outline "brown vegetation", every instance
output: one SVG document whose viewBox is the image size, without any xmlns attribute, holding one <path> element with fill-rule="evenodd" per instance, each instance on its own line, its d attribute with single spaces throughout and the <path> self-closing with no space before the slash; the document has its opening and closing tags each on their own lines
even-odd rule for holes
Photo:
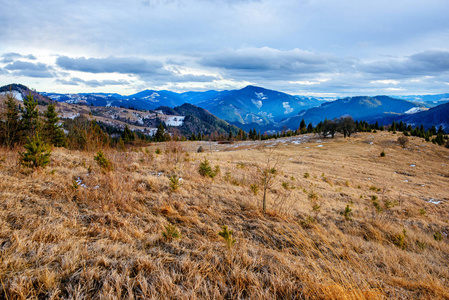
<svg viewBox="0 0 449 300">
<path fill-rule="evenodd" d="M 385 133 L 359 134 L 348 139 L 340 137 L 318 144 L 312 135 L 305 144 L 282 144 L 274 153 L 282 161 L 267 190 L 267 213 L 262 212 L 262 194 L 254 191 L 260 183 L 260 172 L 266 162 L 266 152 L 253 149 L 258 142 L 213 146 L 216 151 L 196 152 L 201 143 L 195 142 L 161 144 L 121 152 L 107 148 L 103 153 L 115 168 L 105 173 L 94 159 L 97 151 L 79 151 L 54 148 L 47 168 L 31 173 L 22 170 L 17 150 L 0 149 L 0 299 L 44 298 L 107 298 L 120 299 L 143 298 L 174 298 L 345 299 L 449 299 L 449 244 L 448 149 L 424 142 L 418 138 L 410 138 L 407 148 L 399 147 L 394 134 Z M 205 158 L 222 171 L 214 179 L 199 175 L 198 167 Z M 174 190 L 169 179 L 175 174 L 180 185 Z M 384 149 L 389 154 L 381 159 L 379 153 Z M 160 146 L 162 155 L 153 154 Z M 223 233 L 226 225 L 232 235 Z"/>
</svg>

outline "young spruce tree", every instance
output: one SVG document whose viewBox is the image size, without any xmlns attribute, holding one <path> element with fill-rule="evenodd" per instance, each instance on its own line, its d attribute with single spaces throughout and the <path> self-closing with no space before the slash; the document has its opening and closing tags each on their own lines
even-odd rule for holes
<svg viewBox="0 0 449 300">
<path fill-rule="evenodd" d="M 48 144 L 47 144 L 41 139 L 40 135 L 37 131 L 32 137 L 33 138 L 28 138 L 28 143 L 25 144 L 24 147 L 26 151 L 22 152 L 19 152 L 20 158 L 19 157 L 20 162 L 23 166 L 35 169 L 44 168 L 50 161 L 51 150 Z"/>
<path fill-rule="evenodd" d="M 0 119 L 0 144 L 4 145 L 8 148 L 13 147 L 16 143 L 20 143 L 22 131 L 21 130 L 22 125 L 19 116 L 20 111 L 18 106 L 12 94 L 7 94 L 3 109 L 2 108 Z"/>
<path fill-rule="evenodd" d="M 37 102 L 34 98 L 30 93 L 23 101 L 24 108 L 21 107 L 22 119 L 22 127 L 25 137 L 32 138 L 36 134 L 39 128 L 39 122 L 38 115 Z"/>
<path fill-rule="evenodd" d="M 65 147 L 67 140 L 65 134 L 61 128 L 58 124 L 59 118 L 55 108 L 55 104 L 49 104 L 45 113 L 44 114 L 45 119 L 43 125 L 43 134 L 46 141 L 53 145 L 57 147 Z"/>
</svg>

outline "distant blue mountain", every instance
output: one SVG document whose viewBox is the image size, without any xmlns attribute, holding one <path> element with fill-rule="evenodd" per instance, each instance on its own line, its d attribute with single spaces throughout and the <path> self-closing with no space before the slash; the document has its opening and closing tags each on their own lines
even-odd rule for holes
<svg viewBox="0 0 449 300">
<path fill-rule="evenodd" d="M 375 118 L 379 118 L 387 116 L 396 115 L 398 116 L 407 112 L 413 112 L 418 111 L 424 107 L 423 105 L 410 102 L 405 100 L 397 99 L 386 96 L 366 97 L 368 96 L 360 96 L 356 97 L 351 97 L 324 103 L 321 106 L 308 109 L 301 112 L 297 115 L 279 123 L 280 126 L 286 126 L 292 129 L 297 129 L 302 119 L 304 119 L 307 124 L 311 123 L 315 125 L 326 119 L 332 119 L 347 115 L 351 116 L 356 120 L 369 120 Z"/>
<path fill-rule="evenodd" d="M 433 107 L 428 110 L 419 112 L 412 114 L 390 115 L 379 116 L 375 116 L 367 120 L 371 123 L 375 123 L 376 121 L 381 125 L 385 125 L 390 124 L 394 121 L 399 122 L 401 121 L 413 126 L 413 127 L 423 125 L 426 130 L 434 126 L 438 128 L 442 125 L 445 132 L 449 132 L 449 103 L 446 103 Z"/>
<path fill-rule="evenodd" d="M 305 109 L 321 104 L 322 102 L 315 98 L 301 97 L 289 95 L 278 91 L 270 90 L 254 86 L 248 86 L 239 90 L 225 91 L 214 95 L 214 97 L 197 103 L 197 105 L 206 109 L 218 117 L 233 123 L 248 124 L 255 123 L 261 125 L 265 125 L 277 122 L 294 115 L 299 111 Z"/>
<path fill-rule="evenodd" d="M 421 103 L 427 107 L 432 107 L 449 102 L 449 93 L 444 93 L 446 94 L 423 95 L 415 95 L 397 96 L 393 96 L 396 98 L 405 100 L 415 102 Z"/>
</svg>

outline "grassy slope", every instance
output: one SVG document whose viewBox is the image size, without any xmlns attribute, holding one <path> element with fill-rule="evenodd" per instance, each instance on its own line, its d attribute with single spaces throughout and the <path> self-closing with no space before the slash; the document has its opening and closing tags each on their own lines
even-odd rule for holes
<svg viewBox="0 0 449 300">
<path fill-rule="evenodd" d="M 0 150 L 0 298 L 140 298 L 259 298 L 356 299 L 395 298 L 442 299 L 449 297 L 449 254 L 448 237 L 443 234 L 443 241 L 438 242 L 432 237 L 435 231 L 449 233 L 448 164 L 449 150 L 417 139 L 412 139 L 408 149 L 402 149 L 395 142 L 396 136 L 388 133 L 360 134 L 350 139 L 325 139 L 320 148 L 313 137 L 302 145 L 282 145 L 275 153 L 284 161 L 269 197 L 268 214 L 261 214 L 261 193 L 254 195 L 249 184 L 257 183 L 260 172 L 256 170 L 267 159 L 267 152 L 256 150 L 256 144 L 241 144 L 238 150 L 196 154 L 199 143 L 182 143 L 189 156 L 182 155 L 177 165 L 174 154 L 153 155 L 156 147 L 171 149 L 180 145 L 172 144 L 150 146 L 149 151 L 105 152 L 115 165 L 114 172 L 103 174 L 93 160 L 94 153 L 54 149 L 50 166 L 44 170 L 26 175 L 17 164 L 17 151 Z M 213 180 L 203 178 L 196 172 L 199 164 L 206 156 L 213 165 L 220 165 L 221 175 Z M 236 243 L 230 251 L 218 233 L 223 225 L 228 225 L 234 232 Z M 162 233 L 168 223 L 175 224 L 182 234 L 182 238 L 171 241 L 163 239 Z M 371 196 L 377 196 L 382 207 L 385 199 L 399 204 L 377 214 L 371 200 Z M 183 178 L 181 187 L 175 192 L 171 191 L 168 178 L 174 171 Z M 347 220 L 339 213 L 351 202 L 352 220 Z M 397 236 L 406 228 L 405 249 L 400 249 Z M 79 177 L 86 186 L 74 188 L 74 181 Z M 431 199 L 447 199 L 438 205 L 427 202 Z M 285 189 L 280 182 L 287 182 L 292 189 Z M 384 148 L 387 156 L 380 159 L 379 154 Z M 316 222 L 307 222 L 308 216 L 314 217 Z M 311 177 L 304 178 L 306 171 Z"/>
</svg>

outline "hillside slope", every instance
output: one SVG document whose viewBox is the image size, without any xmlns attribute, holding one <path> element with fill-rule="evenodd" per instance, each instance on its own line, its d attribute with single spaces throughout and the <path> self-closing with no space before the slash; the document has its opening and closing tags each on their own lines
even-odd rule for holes
<svg viewBox="0 0 449 300">
<path fill-rule="evenodd" d="M 180 106 L 172 108 L 166 107 L 160 107 L 156 110 L 160 110 L 167 114 L 176 114 L 186 116 L 184 120 L 183 124 L 180 128 L 182 134 L 186 135 L 190 135 L 192 132 L 196 135 L 200 134 L 204 134 L 208 135 L 215 132 L 219 134 L 227 134 L 231 131 L 235 135 L 239 132 L 239 128 L 226 122 L 215 116 L 206 110 L 191 104 L 186 103 Z"/>
<path fill-rule="evenodd" d="M 17 151 L 0 150 L 0 245 L 1 249 L 0 298 L 124 298 L 193 299 L 447 299 L 449 295 L 449 227 L 448 170 L 446 165 L 449 150 L 413 137 L 406 149 L 396 144 L 396 135 L 384 132 L 375 134 L 359 134 L 349 139 L 341 138 L 318 140 L 312 135 L 280 140 L 275 152 L 257 150 L 259 142 L 228 145 L 212 144 L 210 153 L 196 153 L 196 149 L 205 142 L 156 144 L 145 151 L 120 152 L 104 150 L 114 165 L 114 172 L 102 173 L 93 158 L 95 153 L 54 149 L 48 168 L 31 174 L 19 168 Z M 254 188 L 260 181 L 261 171 L 270 157 L 282 159 L 277 168 L 280 176 L 275 177 L 268 193 L 268 213 L 261 213 L 262 191 Z M 199 176 L 198 165 L 207 158 L 213 167 L 219 165 L 222 173 L 212 180 Z M 233 232 L 234 246 L 229 247 L 219 234 L 225 224 Z M 173 173 L 182 178 L 176 191 L 171 188 L 169 178 Z M 154 155 L 155 147 L 162 148 L 162 154 Z M 383 149 L 387 157 L 378 157 Z"/>
</svg>

